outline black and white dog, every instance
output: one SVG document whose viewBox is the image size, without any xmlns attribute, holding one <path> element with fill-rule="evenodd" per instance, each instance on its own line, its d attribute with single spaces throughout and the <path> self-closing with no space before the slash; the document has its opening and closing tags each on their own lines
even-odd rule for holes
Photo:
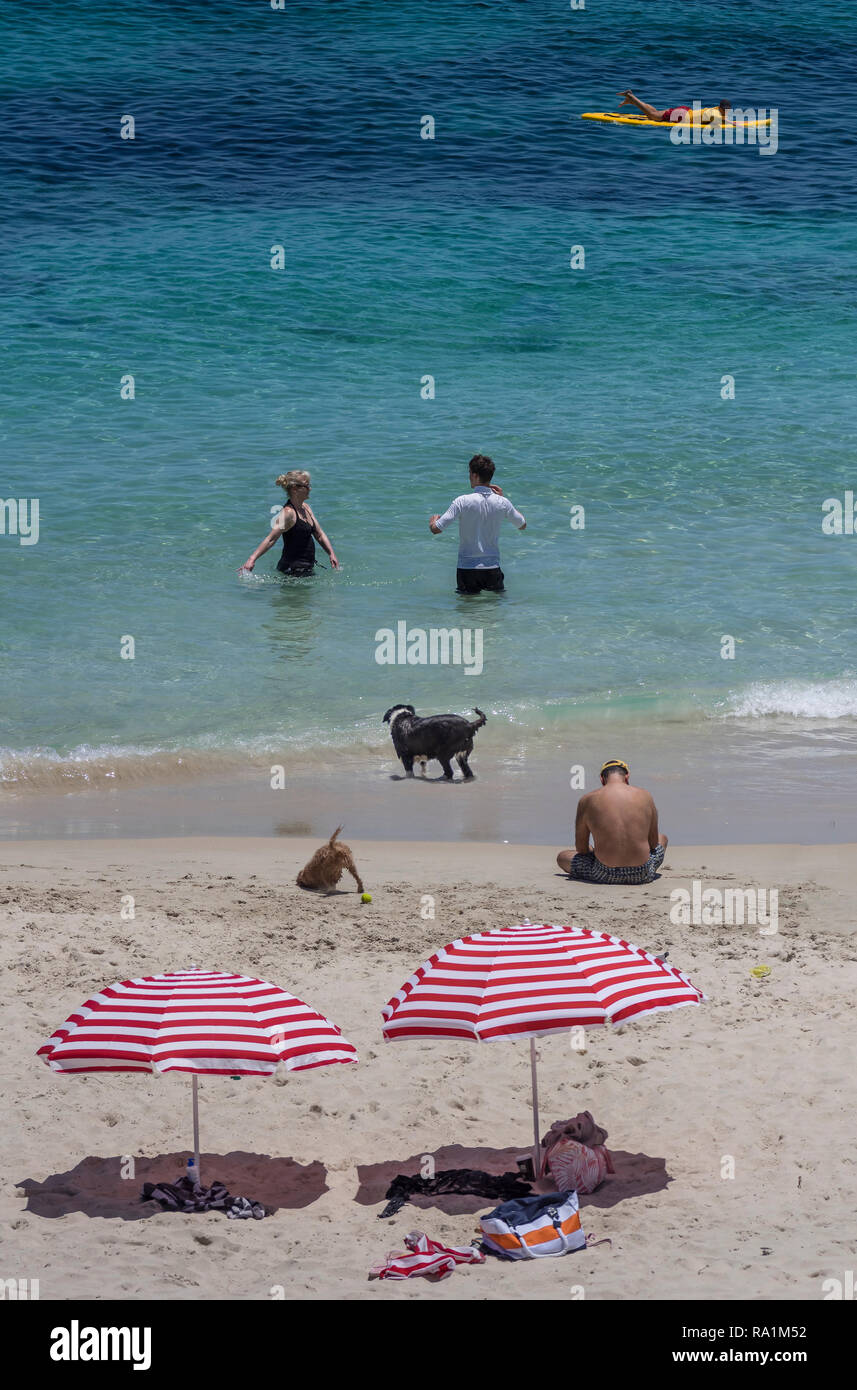
<svg viewBox="0 0 857 1390">
<path fill-rule="evenodd" d="M 474 733 L 487 722 L 485 714 L 474 706 L 474 711 L 480 718 L 472 722 L 459 715 L 449 714 L 417 717 L 413 705 L 393 705 L 384 715 L 383 722 L 389 723 L 394 748 L 404 767 L 407 776 L 412 777 L 414 761 L 421 761 L 423 776 L 427 760 L 435 759 L 440 762 L 446 780 L 454 778 L 450 759 L 456 759 L 466 780 L 475 777 L 469 766 L 468 758 L 473 749 Z"/>
</svg>

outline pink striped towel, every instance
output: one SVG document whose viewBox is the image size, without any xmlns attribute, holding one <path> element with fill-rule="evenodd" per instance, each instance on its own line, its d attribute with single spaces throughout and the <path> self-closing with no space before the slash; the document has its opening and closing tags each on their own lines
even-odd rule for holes
<svg viewBox="0 0 857 1390">
<path fill-rule="evenodd" d="M 403 1279 L 418 1275 L 426 1276 L 438 1281 L 450 1276 L 459 1263 L 485 1263 L 486 1255 L 474 1246 L 447 1247 L 429 1238 L 422 1232 L 413 1231 L 404 1238 L 409 1252 L 390 1252 L 384 1262 L 373 1267 L 369 1274 L 369 1279 Z"/>
</svg>

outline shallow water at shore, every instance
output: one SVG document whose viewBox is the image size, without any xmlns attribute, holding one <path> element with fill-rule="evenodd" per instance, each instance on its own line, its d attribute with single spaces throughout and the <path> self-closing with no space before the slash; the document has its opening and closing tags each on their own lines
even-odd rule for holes
<svg viewBox="0 0 857 1390">
<path fill-rule="evenodd" d="M 11 838 L 269 835 L 326 837 L 342 822 L 348 835 L 366 839 L 466 840 L 561 845 L 571 844 L 575 804 L 582 790 L 595 786 L 601 761 L 616 754 L 630 761 L 633 781 L 654 793 L 662 826 L 675 844 L 770 843 L 840 843 L 857 841 L 857 737 L 836 723 L 737 720 L 693 726 L 654 722 L 633 728 L 606 721 L 580 725 L 574 738 L 557 740 L 552 730 L 526 742 L 497 731 L 477 734 L 473 782 L 443 782 L 438 763 L 430 764 L 428 778 L 405 779 L 389 744 L 293 754 L 287 747 L 207 766 L 202 755 L 191 764 L 166 760 L 158 777 L 144 758 L 141 773 L 115 780 L 106 761 L 98 778 L 60 771 L 40 784 L 5 788 L 5 837 Z M 283 789 L 271 789 L 272 769 L 284 770 Z"/>
</svg>

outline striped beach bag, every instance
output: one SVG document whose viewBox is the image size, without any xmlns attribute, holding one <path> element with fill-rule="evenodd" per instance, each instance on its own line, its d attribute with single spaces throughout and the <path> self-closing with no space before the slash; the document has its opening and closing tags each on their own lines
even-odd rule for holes
<svg viewBox="0 0 857 1390">
<path fill-rule="evenodd" d="M 514 1260 L 563 1255 L 586 1247 L 586 1238 L 581 1225 L 577 1193 L 572 1191 L 530 1196 L 505 1202 L 480 1220 L 484 1248 L 497 1255 Z"/>
</svg>

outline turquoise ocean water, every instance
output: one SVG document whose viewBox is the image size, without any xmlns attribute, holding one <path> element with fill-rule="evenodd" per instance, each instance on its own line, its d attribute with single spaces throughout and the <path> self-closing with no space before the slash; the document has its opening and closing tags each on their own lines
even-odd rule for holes
<svg viewBox="0 0 857 1390">
<path fill-rule="evenodd" d="M 822 502 L 854 490 L 855 144 L 852 92 L 857 15 L 845 0 L 798 6 L 592 0 L 583 12 L 547 0 L 405 3 L 139 3 L 127 10 L 93 0 L 46 10 L 7 0 L 0 21 L 6 65 L 2 199 L 2 498 L 39 498 L 39 543 L 0 535 L 1 773 L 8 791 L 162 779 L 180 765 L 192 776 L 286 755 L 306 770 L 339 752 L 355 767 L 389 756 L 381 714 L 399 700 L 425 711 L 485 708 L 497 788 L 547 740 L 560 750 L 587 732 L 586 758 L 657 744 L 662 765 L 703 740 L 713 756 L 741 730 L 741 758 L 763 753 L 774 789 L 804 764 L 822 801 L 828 764 L 855 778 L 857 667 L 853 642 L 857 535 L 824 535 Z M 454 596 L 455 537 L 431 538 L 426 520 L 466 487 L 466 459 L 485 451 L 529 526 L 502 539 L 508 594 L 469 602 Z M 584 123 L 579 112 L 612 109 L 626 85 L 658 105 L 702 98 L 778 110 L 778 149 L 675 147 L 665 131 Z M 312 503 L 344 567 L 301 582 L 278 577 L 272 552 L 246 580 L 235 571 L 268 530 L 277 474 L 293 466 L 312 470 Z M 446 666 L 379 666 L 375 633 L 403 621 L 411 628 L 481 627 L 485 648 L 481 675 Z M 435 140 L 419 138 L 423 115 L 435 116 Z M 585 269 L 570 269 L 570 247 L 585 247 Z M 125 114 L 135 116 L 136 139 L 119 138 Z M 585 530 L 570 528 L 572 506 L 585 507 Z M 126 373 L 135 376 L 135 399 L 119 397 Z M 121 660 L 120 639 L 131 635 L 136 659 Z M 723 636 L 735 637 L 735 659 L 721 659 Z M 734 377 L 735 400 L 721 399 L 723 377 Z M 433 401 L 420 396 L 426 374 L 437 383 Z"/>
</svg>

